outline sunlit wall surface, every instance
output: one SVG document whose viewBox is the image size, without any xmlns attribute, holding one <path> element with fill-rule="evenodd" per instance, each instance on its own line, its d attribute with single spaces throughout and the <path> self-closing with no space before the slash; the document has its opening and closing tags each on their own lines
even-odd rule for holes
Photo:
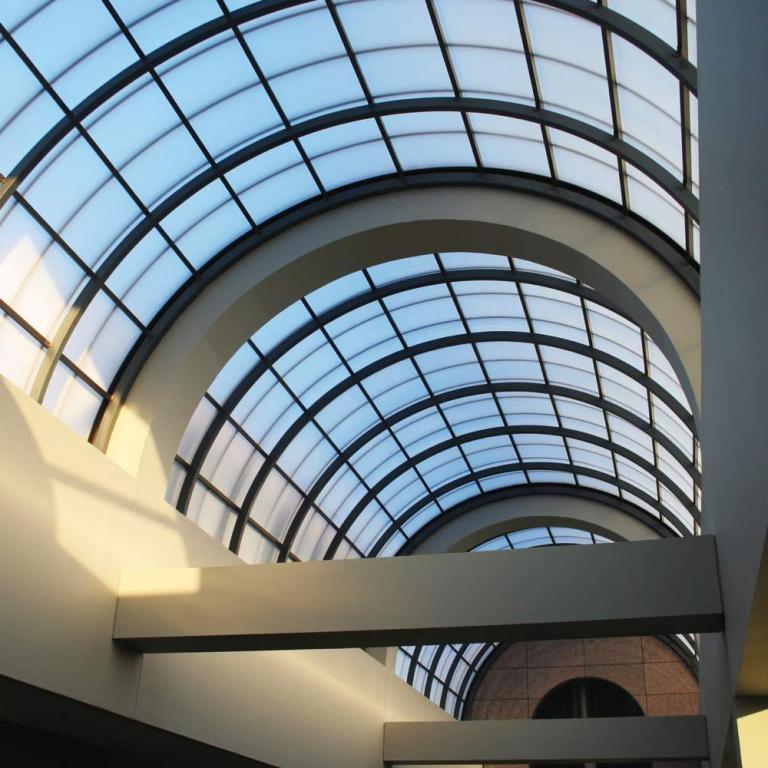
<svg viewBox="0 0 768 768">
<path fill-rule="evenodd" d="M 0 69 L 4 73 L 0 120 L 0 371 L 85 436 L 92 435 L 132 353 L 153 334 L 170 298 L 205 283 L 208 267 L 246 238 L 267 238 L 288 212 L 313 202 L 325 205 L 345 186 L 364 197 L 370 180 L 396 180 L 399 185 L 494 178 L 494 183 L 556 196 L 569 190 L 569 201 L 618 221 L 619 212 L 645 225 L 686 265 L 698 262 L 695 2 L 609 0 L 603 3 L 518 0 L 264 0 L 248 4 L 231 0 L 10 0 L 0 4 Z"/>
</svg>

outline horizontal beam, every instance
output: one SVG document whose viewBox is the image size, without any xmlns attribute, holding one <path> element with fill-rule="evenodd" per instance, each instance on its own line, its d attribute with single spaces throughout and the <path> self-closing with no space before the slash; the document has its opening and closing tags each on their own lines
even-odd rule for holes
<svg viewBox="0 0 768 768">
<path fill-rule="evenodd" d="M 530 761 L 616 762 L 666 760 L 703 760 L 708 758 L 706 727 L 704 716 L 682 716 L 678 717 L 638 717 L 446 722 L 393 722 L 384 724 L 383 762 L 390 764 L 429 764 L 526 763 Z"/>
<path fill-rule="evenodd" d="M 553 547 L 522 551 L 428 555 L 403 558 L 325 561 L 263 565 L 136 571 L 127 571 L 122 574 L 113 639 L 143 652 L 180 652 L 360 647 L 478 641 L 571 638 L 720 631 L 723 623 L 713 537 L 691 537 L 584 547 Z"/>
</svg>

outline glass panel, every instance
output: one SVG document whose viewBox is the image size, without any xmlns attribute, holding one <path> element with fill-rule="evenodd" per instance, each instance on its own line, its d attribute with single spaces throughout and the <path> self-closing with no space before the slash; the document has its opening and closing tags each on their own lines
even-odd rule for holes
<svg viewBox="0 0 768 768">
<path fill-rule="evenodd" d="M 367 84 L 373 97 L 378 100 L 397 98 L 453 95 L 449 78 L 425 4 L 406 0 L 360 0 L 359 2 L 339 3 L 338 8 L 345 30 L 354 49 Z M 392 24 L 392 18 L 397 19 L 397 24 Z"/>
<path fill-rule="evenodd" d="M 504 0 L 474 0 L 470 13 L 463 0 L 437 0 L 435 4 L 462 94 L 486 98 L 505 99 L 530 104 L 535 103 L 514 5 Z"/>
<path fill-rule="evenodd" d="M 621 204 L 621 192 L 617 156 L 592 143 L 562 131 L 550 129 L 550 135 L 558 178 L 564 181 L 586 188 L 612 200 Z"/>
<path fill-rule="evenodd" d="M 682 180 L 682 151 L 680 117 L 680 87 L 676 78 L 652 58 L 630 43 L 616 35 L 612 35 L 613 46 L 623 137 Z"/>
<path fill-rule="evenodd" d="M 524 7 L 535 64 L 540 84 L 543 106 L 590 123 L 612 133 L 613 126 L 600 27 L 576 16 L 556 9 L 525 0 Z"/>
<path fill-rule="evenodd" d="M 14 167 L 41 136 L 46 133 L 64 115 L 50 96 L 42 90 L 36 78 L 17 56 L 8 43 L 0 40 L 0 71 L 4 72 L 3 83 L 3 99 L 0 105 L 0 172 L 8 176 Z M 5 9 L 0 9 L 0 14 L 4 13 Z"/>
<path fill-rule="evenodd" d="M 501 168 L 550 176 L 549 166 L 540 126 L 534 122 L 526 121 L 486 114 L 472 113 L 469 117 L 484 166 Z"/>
<path fill-rule="evenodd" d="M 372 119 L 347 124 L 310 134 L 301 139 L 301 143 L 311 160 L 324 186 L 329 189 L 362 179 L 395 172 L 395 167 L 376 123 Z"/>
<path fill-rule="evenodd" d="M 294 14 L 273 22 L 271 16 L 248 25 L 245 38 L 289 120 L 294 121 L 330 110 L 361 103 L 365 98 L 327 8 L 299 8 Z"/>
<path fill-rule="evenodd" d="M 404 170 L 412 170 L 422 168 L 446 166 L 471 166 L 476 164 L 460 114 L 450 112 L 431 112 L 396 115 L 385 117 L 383 121 Z"/>
<path fill-rule="evenodd" d="M 22 25 L 14 30 L 14 37 L 46 78 L 55 84 L 58 93 L 72 108 L 100 85 L 134 62 L 137 57 L 103 4 L 84 3 L 79 0 L 55 0 L 33 15 Z"/>
<path fill-rule="evenodd" d="M 219 15 L 220 9 L 214 0 L 176 0 L 170 3 L 159 3 L 155 0 L 113 0 L 114 5 L 125 22 L 130 26 L 131 32 L 145 52 L 152 51 L 177 36 Z"/>
<path fill-rule="evenodd" d="M 227 174 L 227 178 L 254 219 L 259 223 L 318 193 L 318 189 L 308 169 L 301 159 L 299 152 L 293 144 L 284 144 L 249 161 Z"/>
</svg>

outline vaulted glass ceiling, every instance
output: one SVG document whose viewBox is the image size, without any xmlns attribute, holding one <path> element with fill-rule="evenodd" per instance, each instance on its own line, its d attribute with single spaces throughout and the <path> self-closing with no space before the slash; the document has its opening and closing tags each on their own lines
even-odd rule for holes
<svg viewBox="0 0 768 768">
<path fill-rule="evenodd" d="M 485 666 L 490 664 L 510 643 L 481 643 L 405 646 L 397 649 L 395 668 L 396 674 L 436 704 L 458 719 L 467 715 L 466 707 L 472 696 L 473 688 Z M 519 530 L 497 536 L 472 548 L 474 552 L 554 546 L 599 544 L 610 543 L 612 539 L 583 529 L 557 526 L 549 526 Z M 690 664 L 694 664 L 697 656 L 696 636 L 682 634 L 663 638 Z"/>
<path fill-rule="evenodd" d="M 170 497 L 179 509 L 248 562 L 391 555 L 433 519 L 470 498 L 516 486 L 558 485 L 595 490 L 630 505 L 650 523 L 682 535 L 697 531 L 700 474 L 691 413 L 675 373 L 650 337 L 589 288 L 561 273 L 518 259 L 475 253 L 441 253 L 388 262 L 338 279 L 288 307 L 256 332 L 222 370 L 199 405 L 179 447 Z"/>
<path fill-rule="evenodd" d="M 642 238 L 690 278 L 698 258 L 695 9 L 694 0 L 541 0 L 264 0 L 252 3 L 214 0 L 11 0 L 0 4 L 0 68 L 4 74 L 0 120 L 0 371 L 86 436 L 96 434 L 113 392 L 127 390 L 143 356 L 222 264 L 305 216 L 375 192 L 438 184 L 486 184 L 555 197 L 604 217 Z"/>
</svg>

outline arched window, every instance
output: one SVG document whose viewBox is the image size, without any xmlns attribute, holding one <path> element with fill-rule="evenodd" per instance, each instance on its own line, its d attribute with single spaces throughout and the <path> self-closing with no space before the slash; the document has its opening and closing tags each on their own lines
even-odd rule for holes
<svg viewBox="0 0 768 768">
<path fill-rule="evenodd" d="M 554 688 L 542 698 L 533 714 L 534 719 L 570 718 L 583 717 L 609 717 L 644 716 L 643 711 L 635 699 L 621 687 L 613 683 L 597 678 L 579 678 L 562 683 Z M 558 768 L 592 768 L 592 763 L 570 763 L 566 765 L 559 764 Z M 650 763 L 622 763 L 621 768 L 652 768 Z M 601 764 L 601 768 L 620 768 L 620 764 Z M 534 768 L 550 768 L 550 764 L 536 763 Z"/>
</svg>

